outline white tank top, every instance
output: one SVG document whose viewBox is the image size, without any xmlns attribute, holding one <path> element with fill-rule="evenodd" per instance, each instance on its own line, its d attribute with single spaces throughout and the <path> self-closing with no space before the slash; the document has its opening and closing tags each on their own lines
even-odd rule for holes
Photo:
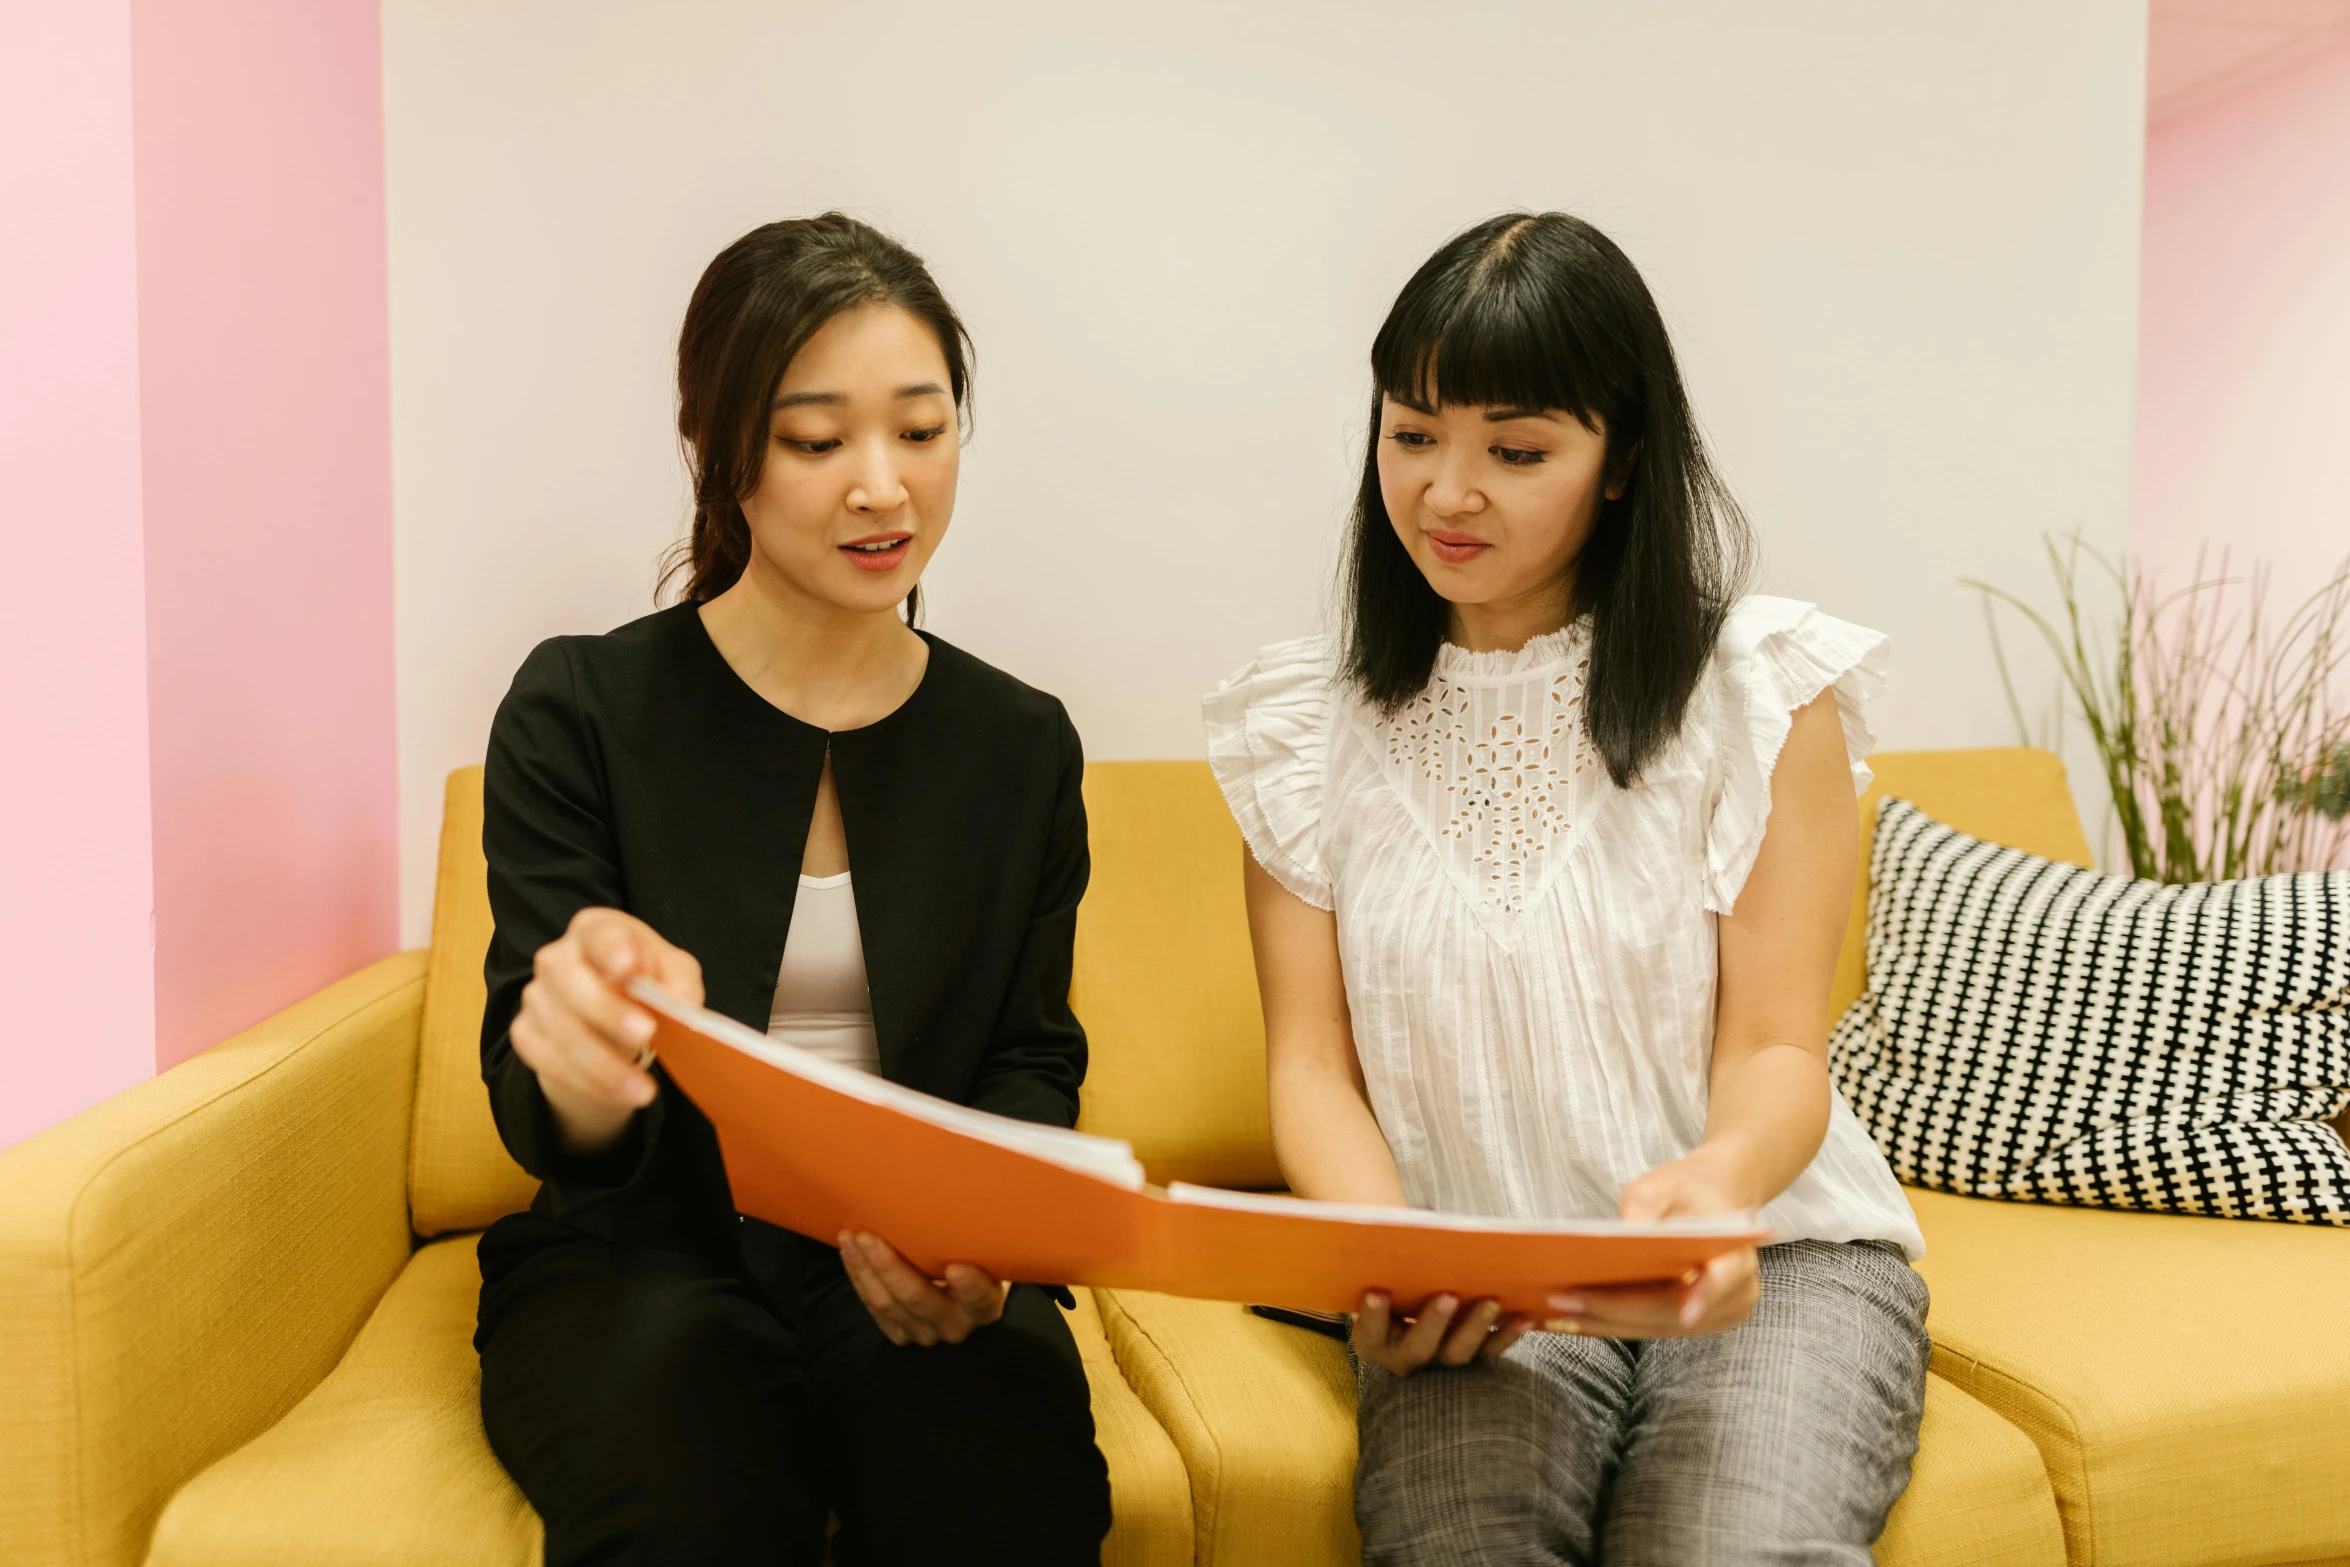
<svg viewBox="0 0 2350 1567">
<path fill-rule="evenodd" d="M 780 968 L 767 1033 L 773 1038 L 865 1072 L 879 1074 L 878 1049 L 850 872 L 823 878 L 802 875 Z"/>
</svg>

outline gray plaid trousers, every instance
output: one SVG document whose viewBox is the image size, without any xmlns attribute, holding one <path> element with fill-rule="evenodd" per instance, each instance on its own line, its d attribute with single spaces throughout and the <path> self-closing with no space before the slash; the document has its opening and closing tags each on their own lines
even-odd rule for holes
<svg viewBox="0 0 2350 1567">
<path fill-rule="evenodd" d="M 1500 1360 L 1397 1377 L 1370 1365 L 1358 1365 L 1360 1446 L 1355 1502 L 1367 1567 L 1446 1564 L 1569 1564 L 1573 1567 L 1867 1566 L 1870 1546 L 1909 1479 L 1927 1372 L 1926 1287 L 1895 1246 L 1799 1240 L 1760 1251 L 1761 1299 L 1748 1323 L 1711 1337 L 1631 1342 L 1530 1332 Z"/>
</svg>

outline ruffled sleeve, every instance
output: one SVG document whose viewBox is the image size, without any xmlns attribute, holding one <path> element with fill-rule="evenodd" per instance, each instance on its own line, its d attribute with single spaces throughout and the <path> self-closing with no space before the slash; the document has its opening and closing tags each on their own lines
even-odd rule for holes
<svg viewBox="0 0 2350 1567">
<path fill-rule="evenodd" d="M 1808 603 L 1756 595 L 1734 607 L 1716 645 L 1714 677 L 1719 688 L 1717 792 L 1707 832 L 1707 907 L 1720 914 L 1730 914 L 1764 840 L 1770 811 L 1772 775 L 1796 712 L 1832 688 L 1840 715 L 1856 796 L 1873 778 L 1865 760 L 1877 744 L 1867 713 L 1884 691 L 1890 659 L 1889 641 L 1884 635 L 1825 615 Z"/>
<path fill-rule="evenodd" d="M 1335 663 L 1326 638 L 1307 638 L 1270 646 L 1203 699 L 1210 766 L 1252 855 L 1284 888 L 1313 907 L 1329 911 L 1335 904 L 1321 849 L 1325 762 L 1334 703 Z"/>
</svg>

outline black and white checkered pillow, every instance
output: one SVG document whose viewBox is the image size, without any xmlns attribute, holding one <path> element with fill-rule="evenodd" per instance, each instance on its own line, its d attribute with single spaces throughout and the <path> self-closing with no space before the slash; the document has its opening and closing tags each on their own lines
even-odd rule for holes
<svg viewBox="0 0 2350 1567">
<path fill-rule="evenodd" d="M 2176 887 L 2100 874 L 1970 838 L 1889 797 L 1875 827 L 1868 934 L 1869 988 L 1842 1018 L 1830 1042 L 1835 1080 L 1903 1182 L 1964 1195 L 2350 1226 L 2350 1150 L 2327 1121 L 2350 1104 L 2350 871 Z"/>
</svg>

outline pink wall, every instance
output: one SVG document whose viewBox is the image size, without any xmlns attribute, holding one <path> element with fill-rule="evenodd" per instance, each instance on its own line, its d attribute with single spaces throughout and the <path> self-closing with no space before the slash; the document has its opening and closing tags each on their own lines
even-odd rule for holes
<svg viewBox="0 0 2350 1567">
<path fill-rule="evenodd" d="M 2229 546 L 2239 567 L 2261 557 L 2275 563 L 2275 599 L 2295 602 L 2350 553 L 2350 49 L 2338 49 L 2280 77 L 2263 80 L 2150 132 L 2147 159 L 2134 553 L 2173 582 L 2187 581 L 2198 545 Z"/>
<path fill-rule="evenodd" d="M 131 97 L 131 32 L 128 0 L 9 6 L 0 22 L 0 438 L 0 548 L 5 548 L 7 601 L 0 613 L 0 975 L 10 1019 L 0 1041 L 0 1146 L 143 1078 L 152 1070 L 153 1003 L 148 760 Z"/>
<path fill-rule="evenodd" d="M 0 1142 L 8 1144 L 177 1062 L 393 947 L 397 930 L 388 393 L 380 62 L 376 0 L 83 0 L 0 7 L 0 526 L 12 592 L 0 622 L 0 965 L 11 1014 L 0 1041 Z"/>
<path fill-rule="evenodd" d="M 375 0 L 134 0 L 132 46 L 138 185 L 140 363 L 143 400 L 149 715 L 154 804 L 156 1060 L 166 1068 L 395 947 L 397 910 L 386 254 L 379 23 Z"/>
</svg>

